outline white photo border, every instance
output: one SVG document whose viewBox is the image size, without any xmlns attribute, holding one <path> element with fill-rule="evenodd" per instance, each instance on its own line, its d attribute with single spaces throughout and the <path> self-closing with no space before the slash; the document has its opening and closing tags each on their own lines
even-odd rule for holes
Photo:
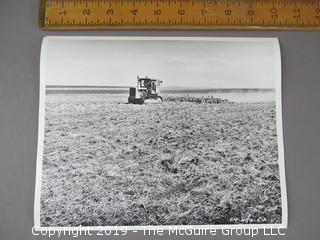
<svg viewBox="0 0 320 240">
<path fill-rule="evenodd" d="M 36 160 L 35 196 L 34 197 L 34 231 L 47 231 L 51 230 L 62 231 L 74 231 L 78 230 L 82 231 L 115 230 L 123 228 L 134 231 L 143 230 L 147 227 L 154 229 L 170 230 L 175 227 L 178 229 L 237 229 L 241 228 L 246 229 L 262 229 L 271 228 L 286 229 L 288 224 L 288 216 L 287 195 L 285 171 L 283 135 L 282 116 L 282 97 L 281 93 L 282 89 L 281 56 L 279 42 L 277 38 L 249 38 L 227 37 L 128 37 L 114 37 L 92 36 L 48 36 L 43 38 L 41 49 L 40 62 L 39 104 L 38 127 L 37 155 Z M 275 70 L 275 74 L 274 78 L 276 82 L 276 117 L 277 131 L 278 153 L 278 159 L 280 179 L 282 216 L 282 222 L 279 224 L 236 224 L 202 225 L 181 225 L 149 226 L 101 226 L 53 227 L 41 227 L 40 218 L 41 189 L 42 179 L 42 167 L 44 143 L 45 113 L 45 101 L 46 83 L 45 75 L 46 69 L 47 49 L 48 43 L 52 40 L 79 40 L 106 41 L 110 40 L 125 41 L 131 41 L 135 40 L 144 41 L 193 41 L 234 42 L 269 42 L 273 45 Z"/>
</svg>

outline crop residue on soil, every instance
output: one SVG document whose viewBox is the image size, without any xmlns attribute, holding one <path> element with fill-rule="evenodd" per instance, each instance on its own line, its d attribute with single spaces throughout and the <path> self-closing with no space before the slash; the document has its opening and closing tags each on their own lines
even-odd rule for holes
<svg viewBox="0 0 320 240">
<path fill-rule="evenodd" d="M 165 102 L 159 105 L 139 105 L 125 104 L 127 96 L 78 94 L 54 94 L 46 96 L 46 117 L 41 200 L 41 226 L 70 226 L 87 225 L 100 226 L 123 225 L 192 225 L 246 223 L 281 223 L 281 204 L 276 127 L 275 103 L 243 103 L 199 104 L 191 102 Z"/>
</svg>

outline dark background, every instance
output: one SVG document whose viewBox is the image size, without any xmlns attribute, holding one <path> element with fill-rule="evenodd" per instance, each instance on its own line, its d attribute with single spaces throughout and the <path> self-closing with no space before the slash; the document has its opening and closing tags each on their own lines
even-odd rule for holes
<svg viewBox="0 0 320 240">
<path fill-rule="evenodd" d="M 75 35 L 128 36 L 201 36 L 230 37 L 278 37 L 281 45 L 283 86 L 283 118 L 285 153 L 286 176 L 287 180 L 289 222 L 285 237 L 260 236 L 253 239 L 288 239 L 292 240 L 309 239 L 319 239 L 318 234 L 320 204 L 320 162 L 319 155 L 320 93 L 320 32 L 264 31 L 138 31 L 43 31 L 38 28 L 38 0 L 0 0 L 0 7 L 0 239 L 6 240 L 13 239 L 50 239 L 43 237 L 36 237 L 32 235 L 31 230 L 33 223 L 33 204 L 36 168 L 37 123 L 38 113 L 39 65 L 40 49 L 42 38 L 47 35 Z M 150 239 L 141 233 L 128 233 L 123 239 Z M 219 233 L 218 236 L 199 237 L 199 239 L 245 239 L 249 237 L 223 237 Z M 161 237 L 152 237 L 152 239 L 165 239 L 173 237 L 163 236 Z M 118 239 L 121 237 L 100 237 L 100 239 Z M 175 237 L 193 239 L 196 237 Z M 90 239 L 87 236 L 78 239 Z M 75 239 L 70 236 L 66 239 Z M 99 237 L 91 237 L 91 240 Z"/>
</svg>

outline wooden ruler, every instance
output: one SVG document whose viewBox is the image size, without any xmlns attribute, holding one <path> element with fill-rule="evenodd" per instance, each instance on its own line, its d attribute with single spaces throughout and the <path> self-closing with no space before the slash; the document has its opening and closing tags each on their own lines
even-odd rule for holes
<svg viewBox="0 0 320 240">
<path fill-rule="evenodd" d="M 154 0 L 41 0 L 40 5 L 40 28 L 48 30 L 107 29 L 262 29 L 315 30 L 320 30 L 320 1 L 312 0 L 268 0 Z"/>
</svg>

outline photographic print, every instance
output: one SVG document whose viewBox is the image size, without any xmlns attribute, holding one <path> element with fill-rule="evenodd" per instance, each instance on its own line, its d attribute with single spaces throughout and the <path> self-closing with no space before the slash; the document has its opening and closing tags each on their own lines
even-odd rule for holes
<svg viewBox="0 0 320 240">
<path fill-rule="evenodd" d="M 43 41 L 41 53 L 39 123 L 35 204 L 35 227 L 76 227 L 81 226 L 102 227 L 126 226 L 136 229 L 146 226 L 209 226 L 219 228 L 227 226 L 287 227 L 287 210 L 281 108 L 281 65 L 279 44 L 276 38 L 116 37 L 46 37 Z"/>
</svg>

